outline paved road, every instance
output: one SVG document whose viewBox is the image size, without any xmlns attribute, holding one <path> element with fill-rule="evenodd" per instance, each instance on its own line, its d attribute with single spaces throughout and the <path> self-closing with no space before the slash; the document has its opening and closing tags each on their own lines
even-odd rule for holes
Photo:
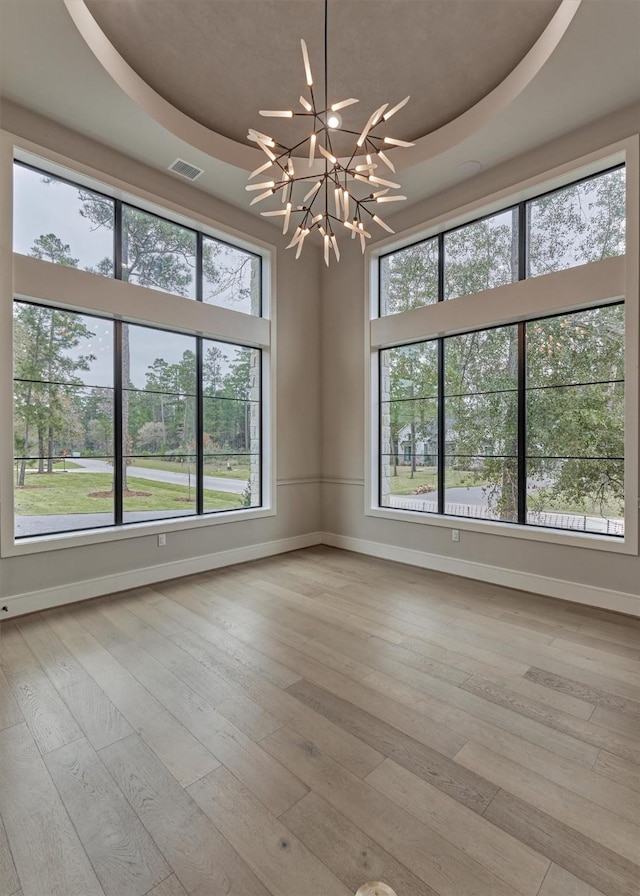
<svg viewBox="0 0 640 896">
<path fill-rule="evenodd" d="M 146 479 L 152 481 L 183 485 L 188 485 L 188 473 L 181 473 L 135 466 L 128 468 L 128 475 L 134 478 Z M 218 477 L 205 475 L 203 485 L 205 490 L 212 490 L 238 494 L 242 494 L 246 489 L 247 481 L 243 480 Z M 91 458 L 81 458 L 75 457 L 70 460 L 79 465 L 80 469 L 72 469 L 67 472 L 80 473 L 86 472 L 99 473 L 113 473 L 112 465 L 104 461 Z M 191 472 L 191 485 L 195 484 L 195 472 Z"/>
</svg>

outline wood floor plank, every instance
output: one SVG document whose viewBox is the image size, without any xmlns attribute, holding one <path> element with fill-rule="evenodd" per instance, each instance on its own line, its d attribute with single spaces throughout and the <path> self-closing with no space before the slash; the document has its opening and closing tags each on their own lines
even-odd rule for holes
<svg viewBox="0 0 640 896">
<path fill-rule="evenodd" d="M 11 847 L 19 881 L 25 893 L 52 896 L 69 896 L 76 893 L 85 896 L 104 896 L 103 891 L 45 766 L 34 740 L 25 722 L 0 731 L 0 767 L 2 771 L 2 785 L 0 789 L 0 811 Z"/>
<path fill-rule="evenodd" d="M 0 896 L 11 896 L 19 890 L 20 886 L 5 828 L 0 817 Z"/>
<path fill-rule="evenodd" d="M 505 689 L 528 700 L 534 701 L 533 706 L 538 714 L 544 712 L 544 708 L 538 704 L 545 704 L 555 710 L 572 715 L 586 721 L 592 717 L 595 706 L 585 701 L 544 686 L 522 676 L 503 676 L 484 673 L 472 676 L 465 680 L 464 688 L 473 692 L 472 687 L 475 683 L 483 681 L 500 689 Z"/>
<path fill-rule="evenodd" d="M 304 893 L 310 896 L 352 896 L 352 892 L 276 817 L 271 813 L 225 768 L 221 768 L 190 786 L 187 791 L 273 895 L 286 896 L 293 893 Z"/>
<path fill-rule="evenodd" d="M 250 670 L 260 675 L 280 687 L 287 687 L 301 677 L 280 664 L 265 657 L 257 651 L 253 650 L 234 638 L 232 634 L 223 632 L 200 615 L 183 607 L 177 605 L 165 598 L 153 601 L 153 606 L 170 618 L 177 618 L 185 628 L 207 641 L 232 658 L 241 662 Z"/>
<path fill-rule="evenodd" d="M 0 654 L 0 665 L 15 699 L 39 749 L 43 753 L 73 741 L 82 736 L 80 728 L 26 643 L 17 628 L 13 626 L 4 626 Z"/>
<path fill-rule="evenodd" d="M 16 625 L 34 655 L 39 662 L 52 683 L 58 689 L 88 678 L 87 672 L 60 641 L 44 620 L 37 616 L 32 615 L 23 619 L 18 619 Z"/>
<path fill-rule="evenodd" d="M 143 603 L 138 606 L 131 602 L 121 600 L 113 607 L 102 605 L 99 610 L 104 615 L 140 646 L 247 735 L 257 741 L 279 727 L 282 723 L 215 672 L 206 668 L 153 627 L 153 623 L 158 623 L 162 627 L 162 615 Z"/>
<path fill-rule="evenodd" d="M 310 710 L 289 694 L 250 672 L 241 664 L 216 654 L 213 647 L 192 634 L 175 636 L 174 640 L 207 668 L 210 662 L 216 670 L 222 670 L 228 680 L 238 685 L 254 700 L 283 722 L 303 736 L 312 740 L 342 765 L 362 778 L 383 761 L 383 755 L 330 721 Z"/>
<path fill-rule="evenodd" d="M 388 759 L 364 779 L 386 796 L 451 842 L 522 896 L 536 896 L 549 867 L 549 860 L 493 825 L 477 814 L 458 803 L 392 760 Z"/>
<path fill-rule="evenodd" d="M 229 769 L 277 816 L 305 795 L 308 790 L 298 779 L 253 741 L 152 657 L 133 645 L 122 644 L 112 648 L 114 655 L 157 700 L 222 763 Z"/>
<path fill-rule="evenodd" d="M 85 738 L 45 755 L 45 763 L 81 840 L 106 896 L 142 896 L 169 875 L 171 871 L 145 829 L 93 748 Z M 101 808 L 96 813 L 96 804 Z"/>
<path fill-rule="evenodd" d="M 539 896 L 602 896 L 601 891 L 596 890 L 585 882 L 579 879 L 569 872 L 552 862 L 548 873 L 539 892 Z"/>
<path fill-rule="evenodd" d="M 505 757 L 470 741 L 458 754 L 457 760 L 466 767 L 491 781 L 501 788 L 589 838 L 602 843 L 606 847 L 640 866 L 640 826 L 605 808 L 598 806 L 591 801 L 557 784 L 553 784 L 546 778 Z"/>
<path fill-rule="evenodd" d="M 562 637 L 554 639 L 551 646 L 567 654 L 574 654 L 593 661 L 606 667 L 610 665 L 615 670 L 627 670 L 637 677 L 640 673 L 640 650 L 619 645 L 613 650 L 607 642 L 587 638 L 583 636 L 576 636 L 572 638 Z"/>
<path fill-rule="evenodd" d="M 133 729 L 92 678 L 87 678 L 61 689 L 59 693 L 78 723 L 84 734 L 96 751 L 132 733 Z"/>
<path fill-rule="evenodd" d="M 414 713 L 449 727 L 467 739 L 474 737 L 484 743 L 508 735 L 522 741 L 528 741 L 591 768 L 597 755 L 597 748 L 570 735 L 559 733 L 536 720 L 531 720 L 504 707 L 478 698 L 472 704 L 462 697 L 466 692 L 456 689 L 460 693 L 443 694 L 437 697 L 385 675 L 376 673 L 367 678 L 365 683 L 384 696 L 414 709 Z"/>
<path fill-rule="evenodd" d="M 601 749 L 593 769 L 594 771 L 623 786 L 634 790 L 640 792 L 640 764 L 634 763 Z"/>
<path fill-rule="evenodd" d="M 513 896 L 512 889 L 430 828 L 417 820 L 369 785 L 352 775 L 320 751 L 317 746 L 301 738 L 288 728 L 282 728 L 263 741 L 265 747 L 290 768 L 317 793 L 409 868 L 413 873 L 443 896 Z"/>
<path fill-rule="evenodd" d="M 640 741 L 640 718 L 634 718 L 628 715 L 604 708 L 597 707 L 594 711 L 591 719 L 594 723 L 614 730 L 630 738 Z"/>
<path fill-rule="evenodd" d="M 640 702 L 620 696 L 615 691 L 610 692 L 605 689 L 583 683 L 579 678 L 573 679 L 561 676 L 540 668 L 534 667 L 525 672 L 525 678 L 563 693 L 572 695 L 585 700 L 593 705 L 628 715 L 632 718 L 640 719 Z"/>
<path fill-rule="evenodd" d="M 314 710 L 369 744 L 385 756 L 393 758 L 396 762 L 464 805 L 481 814 L 499 789 L 474 774 L 469 774 L 449 758 L 428 747 L 374 716 L 314 685 L 307 682 L 301 682 L 289 687 L 288 692 Z"/>
<path fill-rule="evenodd" d="M 607 896 L 637 896 L 638 870 L 636 866 L 600 844 L 588 838 L 520 799 L 505 791 L 500 791 L 485 814 L 485 818 L 530 846 Z"/>
<path fill-rule="evenodd" d="M 534 701 L 525 702 L 501 686 L 496 686 L 490 679 L 475 677 L 464 684 L 468 689 L 472 689 L 486 701 L 511 709 L 517 704 L 519 713 L 552 729 L 598 749 L 604 749 L 631 761 L 640 763 L 640 745 L 637 738 L 631 738 L 622 733 L 598 724 L 591 719 L 583 720 L 551 707 L 540 708 Z M 584 764 L 590 767 L 593 755 L 592 751 L 586 755 Z"/>
<path fill-rule="evenodd" d="M 0 730 L 25 720 L 11 692 L 11 690 L 4 674 L 0 668 Z M 2 634 L 0 631 L 0 654 L 2 650 Z"/>
<path fill-rule="evenodd" d="M 640 803 L 637 793 L 625 786 L 620 786 L 598 773 L 595 767 L 590 769 L 567 760 L 533 744 L 525 742 L 516 744 L 507 740 L 496 740 L 491 748 L 493 752 L 513 761 L 553 783 L 566 788 L 600 806 L 621 815 L 636 824 L 640 823 Z"/>
<path fill-rule="evenodd" d="M 147 896 L 187 896 L 187 892 L 178 879 L 173 873 L 170 878 L 168 877 L 147 893 Z"/>
<path fill-rule="evenodd" d="M 343 881 L 353 894 L 367 880 L 377 880 L 387 882 L 400 896 L 438 896 L 436 891 L 419 879 L 381 846 L 315 793 L 311 791 L 306 797 L 285 813 L 281 818 L 288 828 Z"/>
<path fill-rule="evenodd" d="M 147 894 L 147 896 L 187 896 L 187 892 L 182 886 L 174 874 L 163 881 Z"/>
<path fill-rule="evenodd" d="M 74 617 L 70 612 L 66 612 L 49 620 L 59 638 L 79 660 L 105 694 L 135 731 L 139 733 L 167 768 L 184 787 L 219 766 L 218 760 L 159 703 Z"/>
<path fill-rule="evenodd" d="M 568 645 L 582 646 L 596 650 L 609 656 L 613 659 L 617 657 L 623 657 L 629 660 L 640 661 L 640 637 L 636 632 L 635 643 L 623 644 L 601 636 L 601 631 L 597 636 L 580 631 L 576 632 L 564 632 L 559 636 L 564 643 L 565 649 L 571 649 Z M 562 642 L 554 645 L 562 647 Z"/>
<path fill-rule="evenodd" d="M 269 896 L 268 892 L 228 842 L 138 736 L 132 735 L 101 750 L 100 755 L 117 783 L 188 893 L 209 896 L 214 893 L 229 894 L 236 896 Z"/>
</svg>

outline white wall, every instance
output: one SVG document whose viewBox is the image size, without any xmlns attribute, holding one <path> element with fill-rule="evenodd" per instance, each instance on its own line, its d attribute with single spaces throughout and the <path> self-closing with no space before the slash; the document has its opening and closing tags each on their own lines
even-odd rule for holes
<svg viewBox="0 0 640 896">
<path fill-rule="evenodd" d="M 17 556 L 3 556 L 0 560 L 0 601 L 9 608 L 9 615 L 93 594 L 126 587 L 129 583 L 156 580 L 254 556 L 307 543 L 309 534 L 320 531 L 321 421 L 320 358 L 320 253 L 309 247 L 299 261 L 277 248 L 276 257 L 277 352 L 276 357 L 276 400 L 277 516 L 169 532 L 166 548 L 158 549 L 154 535 Z M 259 240 L 276 244 L 279 232 L 259 219 L 216 200 L 189 185 L 147 167 L 112 150 L 7 102 L 2 107 L 0 122 L 2 129 L 155 195 Z M 11 303 L 11 284 L 4 279 L 0 302 Z M 10 390 L 10 384 L 2 382 L 1 389 Z M 10 420 L 4 419 L 1 426 L 11 426 Z M 79 589 L 77 583 L 88 583 Z"/>
<path fill-rule="evenodd" d="M 625 611 L 640 614 L 640 559 L 635 555 L 610 554 L 603 551 L 463 530 L 460 543 L 452 543 L 450 527 L 376 518 L 365 514 L 365 475 L 368 438 L 365 430 L 366 370 L 365 322 L 367 315 L 365 260 L 354 248 L 344 254 L 341 264 L 324 273 L 322 322 L 323 420 L 323 525 L 329 543 L 430 567 Z M 412 206 L 389 221 L 399 235 L 451 211 L 638 133 L 640 109 L 636 106 L 487 172 L 452 189 Z M 638 304 L 637 288 L 626 300 Z"/>
</svg>

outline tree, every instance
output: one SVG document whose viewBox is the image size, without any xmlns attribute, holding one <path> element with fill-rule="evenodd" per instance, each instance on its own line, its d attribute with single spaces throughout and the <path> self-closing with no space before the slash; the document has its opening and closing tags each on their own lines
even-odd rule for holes
<svg viewBox="0 0 640 896">
<path fill-rule="evenodd" d="M 19 438 L 24 458 L 29 453 L 32 428 L 36 428 L 38 443 L 38 472 L 53 472 L 54 437 L 69 418 L 71 407 L 63 383 L 83 383 L 74 375 L 76 371 L 87 369 L 94 355 L 75 356 L 73 351 L 83 339 L 92 335 L 79 316 L 52 309 L 31 305 L 17 305 L 15 317 L 16 337 L 16 378 L 19 382 L 16 387 L 16 419 L 22 422 L 24 429 Z M 53 233 L 40 235 L 34 242 L 29 253 L 35 258 L 76 268 L 79 260 L 70 255 L 70 245 L 64 243 Z M 27 460 L 22 460 L 17 483 L 23 486 Z"/>
</svg>

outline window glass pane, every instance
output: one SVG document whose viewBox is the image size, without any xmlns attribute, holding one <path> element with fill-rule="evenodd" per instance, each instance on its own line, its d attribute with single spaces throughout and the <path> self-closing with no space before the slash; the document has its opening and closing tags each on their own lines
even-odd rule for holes
<svg viewBox="0 0 640 896">
<path fill-rule="evenodd" d="M 42 172 L 35 171 L 16 163 L 14 167 L 14 224 L 13 243 L 15 252 L 110 277 L 114 275 L 114 249 L 113 240 L 114 218 L 114 201 L 78 186 L 74 186 Z"/>
<path fill-rule="evenodd" d="M 382 257 L 380 261 L 380 316 L 397 313 L 438 302 L 438 239 L 434 238 L 409 247 Z"/>
<path fill-rule="evenodd" d="M 204 456 L 204 483 L 203 500 L 205 512 L 212 512 L 260 506 L 260 456 L 246 453 L 234 454 L 227 454 L 214 450 L 212 444 L 205 439 Z"/>
<path fill-rule="evenodd" d="M 516 521 L 518 514 L 517 483 L 518 424 L 517 401 L 518 341 L 516 326 L 508 326 L 447 338 L 445 344 L 445 503 L 447 514 Z"/>
<path fill-rule="evenodd" d="M 456 516 L 507 521 L 517 521 L 517 457 L 460 456 L 455 454 L 448 454 L 445 463 L 445 513 Z M 450 447 L 456 447 L 453 442 Z"/>
<path fill-rule="evenodd" d="M 445 395 L 449 396 L 482 393 L 493 391 L 509 391 L 517 388 L 517 326 L 508 326 L 478 331 L 445 339 Z"/>
<path fill-rule="evenodd" d="M 527 383 L 529 388 L 536 386 L 549 386 L 600 381 L 605 382 L 624 379 L 624 305 L 614 305 L 555 317 L 537 321 L 527 324 Z"/>
<path fill-rule="evenodd" d="M 530 390 L 527 395 L 527 414 L 528 454 L 543 457 L 585 456 L 590 457 L 624 457 L 624 383 L 619 383 L 578 386 L 560 386 L 548 389 Z"/>
<path fill-rule="evenodd" d="M 527 325 L 527 520 L 531 524 L 623 535 L 624 476 L 624 306 L 611 306 L 534 322 Z"/>
<path fill-rule="evenodd" d="M 123 452 L 126 462 L 123 470 L 124 522 L 131 522 L 190 514 L 196 511 L 196 371 L 195 338 L 159 330 L 131 325 L 123 325 L 123 383 L 128 382 L 131 388 L 123 390 Z"/>
<path fill-rule="evenodd" d="M 23 380 L 43 381 L 92 386 L 111 386 L 113 382 L 113 323 L 103 319 L 22 302 L 14 302 L 14 375 Z"/>
<path fill-rule="evenodd" d="M 417 446 L 422 452 L 418 455 L 412 455 L 408 445 L 402 445 L 399 453 L 381 455 L 382 490 L 380 506 L 417 512 L 438 513 L 437 444 L 429 445 L 420 442 Z M 433 454 L 422 453 L 423 447 Z"/>
<path fill-rule="evenodd" d="M 527 524 L 616 536 L 624 536 L 624 461 L 620 459 L 563 458 L 558 459 L 527 460 Z"/>
<path fill-rule="evenodd" d="M 205 236 L 203 240 L 203 302 L 258 316 L 261 316 L 261 262 L 258 256 Z"/>
<path fill-rule="evenodd" d="M 528 276 L 532 277 L 625 253 L 625 168 L 620 168 L 538 198 L 528 203 Z"/>
<path fill-rule="evenodd" d="M 380 353 L 381 402 L 380 407 L 380 444 L 382 455 L 381 465 L 380 502 L 384 506 L 428 512 L 437 512 L 438 405 L 437 398 L 438 359 L 437 343 L 432 341 L 385 350 Z"/>
<path fill-rule="evenodd" d="M 126 473 L 126 488 L 123 494 L 123 522 L 130 523 L 196 514 L 197 475 L 195 454 L 181 454 L 172 452 L 166 455 L 137 457 L 129 456 L 124 458 Z"/>
<path fill-rule="evenodd" d="M 204 510 L 212 511 L 261 505 L 261 354 L 260 350 L 203 339 L 203 444 L 205 471 Z"/>
<path fill-rule="evenodd" d="M 123 241 L 122 254 L 123 280 L 189 298 L 195 298 L 196 244 L 195 232 L 145 212 L 124 205 L 123 210 Z"/>
<path fill-rule="evenodd" d="M 518 209 L 514 208 L 444 234 L 445 257 L 444 261 L 445 299 L 471 294 L 513 282 L 518 281 Z"/>
<path fill-rule="evenodd" d="M 142 389 L 149 391 L 196 395 L 196 368 L 195 353 L 196 345 L 194 337 L 148 327 L 124 324 L 123 329 L 123 384 L 129 383 L 131 389 Z"/>
<path fill-rule="evenodd" d="M 113 345 L 112 324 L 101 319 L 20 302 L 14 304 L 14 381 L 15 535 L 19 537 L 111 525 L 114 521 L 113 482 Z"/>
<path fill-rule="evenodd" d="M 114 521 L 113 480 L 113 390 L 109 388 L 88 388 L 51 383 L 16 380 L 14 386 L 14 436 L 15 536 L 20 537 L 112 525 Z"/>
</svg>

